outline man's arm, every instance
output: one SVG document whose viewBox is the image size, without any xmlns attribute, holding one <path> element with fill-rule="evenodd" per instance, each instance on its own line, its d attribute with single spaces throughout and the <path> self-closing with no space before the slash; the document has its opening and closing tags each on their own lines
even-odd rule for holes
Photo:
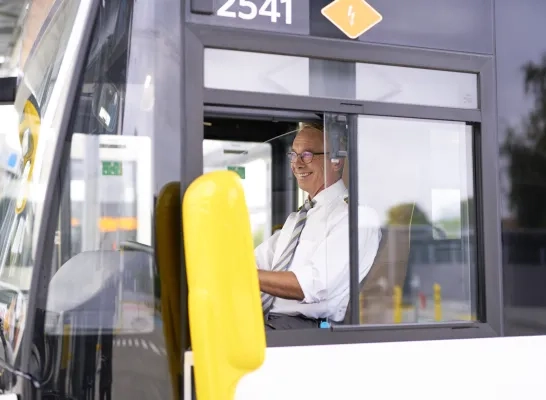
<svg viewBox="0 0 546 400">
<path fill-rule="evenodd" d="M 260 287 L 261 291 L 276 297 L 292 300 L 302 301 L 304 298 L 304 294 L 296 276 L 293 272 L 287 271 L 271 271 L 259 270 L 258 273 Z"/>
</svg>

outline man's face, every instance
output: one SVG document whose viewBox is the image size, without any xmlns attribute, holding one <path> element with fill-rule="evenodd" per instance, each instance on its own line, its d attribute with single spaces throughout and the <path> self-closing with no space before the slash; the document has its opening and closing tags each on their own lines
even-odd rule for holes
<svg viewBox="0 0 546 400">
<path fill-rule="evenodd" d="M 315 153 L 310 163 L 306 163 L 302 161 L 301 157 L 297 157 L 295 161 L 291 163 L 291 167 L 301 189 L 309 194 L 310 199 L 314 197 L 325 187 L 329 186 L 339 179 L 339 172 L 340 166 L 327 162 L 325 166 L 325 154 L 315 154 L 329 151 L 324 148 L 324 140 L 323 133 L 317 130 L 310 128 L 305 128 L 299 132 L 294 140 L 291 150 L 300 155 L 305 151 Z"/>
</svg>

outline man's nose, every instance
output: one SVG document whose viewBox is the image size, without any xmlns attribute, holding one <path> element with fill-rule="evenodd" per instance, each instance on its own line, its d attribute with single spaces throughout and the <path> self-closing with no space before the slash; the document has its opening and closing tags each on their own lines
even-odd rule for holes
<svg viewBox="0 0 546 400">
<path fill-rule="evenodd" d="M 296 168 L 300 168 L 304 166 L 305 164 L 302 160 L 301 156 L 297 155 L 299 156 L 296 156 L 294 163 L 293 163 Z"/>
</svg>

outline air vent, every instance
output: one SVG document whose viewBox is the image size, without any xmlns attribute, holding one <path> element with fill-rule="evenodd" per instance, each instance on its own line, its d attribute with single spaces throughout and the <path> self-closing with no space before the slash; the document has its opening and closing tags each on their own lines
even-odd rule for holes
<svg viewBox="0 0 546 400">
<path fill-rule="evenodd" d="M 244 155 L 248 154 L 248 151 L 244 150 L 232 150 L 234 149 L 228 150 L 229 149 L 225 149 L 223 150 L 224 154 L 235 154 L 239 155 L 244 154 Z"/>
</svg>

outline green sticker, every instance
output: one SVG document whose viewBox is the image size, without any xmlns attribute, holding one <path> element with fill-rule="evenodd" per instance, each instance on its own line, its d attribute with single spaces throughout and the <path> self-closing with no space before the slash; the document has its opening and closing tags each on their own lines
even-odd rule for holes
<svg viewBox="0 0 546 400">
<path fill-rule="evenodd" d="M 123 169 L 122 166 L 122 162 L 108 161 L 102 161 L 102 175 L 105 176 L 122 176 Z"/>
<path fill-rule="evenodd" d="M 237 166 L 228 166 L 228 170 L 237 173 L 240 177 L 241 179 L 245 179 L 245 167 Z"/>
</svg>

